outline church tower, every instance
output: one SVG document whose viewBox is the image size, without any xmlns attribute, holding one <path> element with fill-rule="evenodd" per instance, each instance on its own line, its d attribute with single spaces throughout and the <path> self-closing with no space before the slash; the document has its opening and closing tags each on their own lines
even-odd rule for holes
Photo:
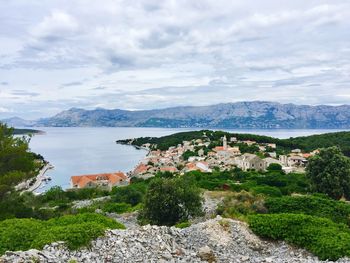
<svg viewBox="0 0 350 263">
<path fill-rule="evenodd" d="M 223 140 L 223 146 L 224 150 L 227 150 L 227 140 L 226 135 L 224 135 Z"/>
</svg>

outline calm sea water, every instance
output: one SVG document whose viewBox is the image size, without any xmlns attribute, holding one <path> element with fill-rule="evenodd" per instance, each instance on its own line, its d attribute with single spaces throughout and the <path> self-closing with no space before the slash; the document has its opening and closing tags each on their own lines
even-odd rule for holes
<svg viewBox="0 0 350 263">
<path fill-rule="evenodd" d="M 144 136 L 163 136 L 182 131 L 194 130 L 192 129 L 176 129 L 154 128 L 68 128 L 37 128 L 44 131 L 46 134 L 33 136 L 30 144 L 31 150 L 42 155 L 55 167 L 46 174 L 52 177 L 52 181 L 37 191 L 43 191 L 55 185 L 58 185 L 64 188 L 68 188 L 71 175 L 77 175 L 121 171 L 126 172 L 130 170 L 146 155 L 146 151 L 142 150 L 138 150 L 133 147 L 115 144 L 115 141 L 119 139 L 133 138 Z M 285 138 L 318 134 L 329 132 L 335 132 L 335 130 L 226 130 L 231 132 L 250 133 L 264 135 L 280 138 Z"/>
</svg>

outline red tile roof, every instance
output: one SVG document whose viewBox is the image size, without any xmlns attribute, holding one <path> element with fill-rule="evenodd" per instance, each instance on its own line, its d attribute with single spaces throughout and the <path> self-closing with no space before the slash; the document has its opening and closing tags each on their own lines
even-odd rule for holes
<svg viewBox="0 0 350 263">
<path fill-rule="evenodd" d="M 127 180 L 128 178 L 124 173 L 120 172 L 115 172 L 117 173 L 111 173 L 97 174 L 89 175 L 71 176 L 71 180 L 73 187 L 84 188 L 90 182 L 96 182 L 100 180 L 107 180 L 110 185 L 115 185 L 119 182 Z"/>
<path fill-rule="evenodd" d="M 148 166 L 142 163 L 140 163 L 134 170 L 134 174 L 141 174 L 147 172 L 148 168 Z"/>
<path fill-rule="evenodd" d="M 170 167 L 162 167 L 161 166 L 160 171 L 164 172 L 168 171 L 169 172 L 177 172 L 178 171 L 176 167 L 172 167 L 168 166 Z"/>
<path fill-rule="evenodd" d="M 213 150 L 217 152 L 219 151 L 223 151 L 226 149 L 222 146 L 216 146 Z"/>
</svg>

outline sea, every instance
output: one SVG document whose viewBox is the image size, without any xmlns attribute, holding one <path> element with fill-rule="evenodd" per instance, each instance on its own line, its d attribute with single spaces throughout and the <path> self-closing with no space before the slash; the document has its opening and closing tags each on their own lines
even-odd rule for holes
<svg viewBox="0 0 350 263">
<path fill-rule="evenodd" d="M 137 149 L 131 146 L 117 144 L 116 140 L 149 136 L 156 137 L 168 135 L 179 132 L 194 130 L 189 128 L 120 128 L 96 127 L 92 128 L 88 127 L 38 127 L 37 129 L 45 132 L 42 134 L 38 134 L 32 137 L 30 143 L 30 147 L 32 151 L 40 154 L 55 167 L 45 174 L 51 177 L 51 181 L 39 188 L 36 192 L 43 192 L 54 186 L 60 186 L 64 189 L 70 188 L 70 177 L 74 175 L 78 175 L 102 173 L 121 171 L 126 173 L 131 170 L 146 156 L 147 152 L 141 149 Z M 263 135 L 279 138 L 286 138 L 340 131 L 339 130 L 311 129 L 294 129 L 289 130 L 275 129 L 267 130 L 242 129 L 238 130 L 224 130 L 237 133 L 247 133 Z"/>
</svg>

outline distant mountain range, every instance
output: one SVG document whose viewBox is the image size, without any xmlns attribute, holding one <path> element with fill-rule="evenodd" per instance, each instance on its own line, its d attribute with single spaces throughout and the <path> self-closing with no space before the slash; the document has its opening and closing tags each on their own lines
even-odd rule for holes
<svg viewBox="0 0 350 263">
<path fill-rule="evenodd" d="M 134 127 L 169 127 L 176 128 L 180 127 L 201 128 L 253 128 L 257 129 L 274 128 L 344 128 L 350 128 L 350 105 L 332 106 L 323 105 L 315 106 L 288 104 L 282 104 L 273 102 L 257 101 L 251 102 L 243 102 L 220 104 L 208 106 L 189 107 L 177 107 L 153 110 L 132 111 L 116 109 L 112 110 L 99 108 L 92 110 L 86 110 L 77 108 L 73 108 L 62 112 L 52 117 L 40 119 L 35 121 L 28 121 L 18 118 L 2 120 L 12 126 L 43 126 L 66 127 Z"/>
</svg>

